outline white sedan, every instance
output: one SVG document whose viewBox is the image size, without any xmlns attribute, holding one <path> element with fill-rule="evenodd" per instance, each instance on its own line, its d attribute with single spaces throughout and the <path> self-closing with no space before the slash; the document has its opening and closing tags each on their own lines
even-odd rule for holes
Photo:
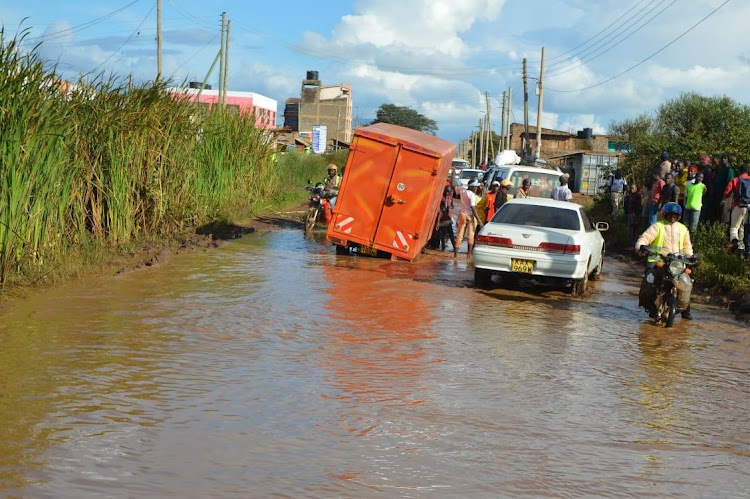
<svg viewBox="0 0 750 499">
<path fill-rule="evenodd" d="M 493 273 L 549 277 L 573 280 L 573 293 L 580 295 L 585 292 L 589 278 L 596 280 L 600 277 L 604 262 L 605 244 L 600 232 L 608 230 L 608 224 L 604 222 L 594 224 L 584 208 L 574 203 L 540 198 L 528 198 L 509 200 L 478 233 L 473 254 L 475 273 L 475 281 L 478 286 L 489 285 Z"/>
</svg>

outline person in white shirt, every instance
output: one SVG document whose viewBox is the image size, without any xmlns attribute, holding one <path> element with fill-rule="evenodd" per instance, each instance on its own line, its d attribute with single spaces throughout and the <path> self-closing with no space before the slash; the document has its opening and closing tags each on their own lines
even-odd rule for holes
<svg viewBox="0 0 750 499">
<path fill-rule="evenodd" d="M 610 193 L 612 206 L 612 219 L 616 218 L 623 200 L 623 197 L 627 183 L 620 170 L 616 170 L 610 180 L 608 187 Z"/>
<path fill-rule="evenodd" d="M 480 185 L 477 180 L 473 180 L 468 187 L 460 189 L 460 212 L 457 221 L 457 228 L 456 243 L 454 247 L 454 258 L 458 257 L 458 250 L 463 241 L 464 235 L 466 236 L 468 248 L 467 255 L 467 259 L 471 257 L 474 244 L 475 228 L 481 229 L 482 225 L 476 208 L 478 199 L 476 193 Z"/>
<path fill-rule="evenodd" d="M 567 185 L 569 180 L 569 174 L 562 174 L 559 179 L 560 185 L 553 188 L 552 192 L 550 197 L 555 200 L 564 201 L 568 201 L 572 199 L 572 192 Z"/>
</svg>

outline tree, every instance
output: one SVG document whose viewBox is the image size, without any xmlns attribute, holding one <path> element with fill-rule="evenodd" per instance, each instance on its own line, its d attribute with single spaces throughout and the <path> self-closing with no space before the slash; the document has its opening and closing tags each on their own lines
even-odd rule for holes
<svg viewBox="0 0 750 499">
<path fill-rule="evenodd" d="M 393 104 L 382 104 L 376 112 L 376 118 L 371 124 L 382 123 L 387 123 L 402 126 L 429 133 L 434 135 L 438 128 L 437 123 L 433 120 L 426 117 L 410 107 L 404 106 L 397 106 Z"/>
<path fill-rule="evenodd" d="M 672 159 L 682 159 L 687 161 L 696 162 L 703 156 L 710 156 L 717 153 L 728 153 L 732 159 L 732 164 L 736 166 L 750 160 L 750 106 L 738 103 L 726 96 L 714 97 L 706 97 L 693 93 L 684 93 L 677 98 L 669 100 L 662 104 L 653 115 L 646 114 L 619 122 L 613 123 L 610 128 L 611 134 L 623 136 L 630 144 L 631 151 L 625 158 L 624 169 L 638 180 L 643 179 L 660 161 L 659 156 L 662 151 L 667 151 Z"/>
</svg>

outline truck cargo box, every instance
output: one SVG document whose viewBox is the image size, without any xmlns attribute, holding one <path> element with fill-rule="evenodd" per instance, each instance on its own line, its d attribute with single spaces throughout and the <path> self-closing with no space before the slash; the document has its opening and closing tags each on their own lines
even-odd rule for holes
<svg viewBox="0 0 750 499">
<path fill-rule="evenodd" d="M 419 254 L 432 235 L 442 194 L 451 165 L 455 147 L 453 143 L 419 131 L 390 124 L 375 124 L 355 131 L 332 218 L 327 231 L 327 239 L 340 247 L 358 248 L 361 254 L 374 254 L 380 251 L 401 259 L 412 260 Z"/>
</svg>

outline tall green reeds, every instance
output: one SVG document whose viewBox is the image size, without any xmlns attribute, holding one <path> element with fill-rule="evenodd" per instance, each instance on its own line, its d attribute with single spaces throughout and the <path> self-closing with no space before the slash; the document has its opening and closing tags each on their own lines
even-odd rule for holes
<svg viewBox="0 0 750 499">
<path fill-rule="evenodd" d="M 164 83 L 133 86 L 120 79 L 100 77 L 79 82 L 72 90 L 62 88 L 55 74 L 34 51 L 24 52 L 18 39 L 7 39 L 0 31 L 0 286 L 25 274 L 39 274 L 67 249 L 93 241 L 115 247 L 140 236 L 164 235 L 251 210 L 269 197 L 280 195 L 285 185 L 283 174 L 270 161 L 273 143 L 266 132 L 255 127 L 253 118 L 219 110 L 208 112 L 198 105 L 170 96 Z"/>
</svg>

